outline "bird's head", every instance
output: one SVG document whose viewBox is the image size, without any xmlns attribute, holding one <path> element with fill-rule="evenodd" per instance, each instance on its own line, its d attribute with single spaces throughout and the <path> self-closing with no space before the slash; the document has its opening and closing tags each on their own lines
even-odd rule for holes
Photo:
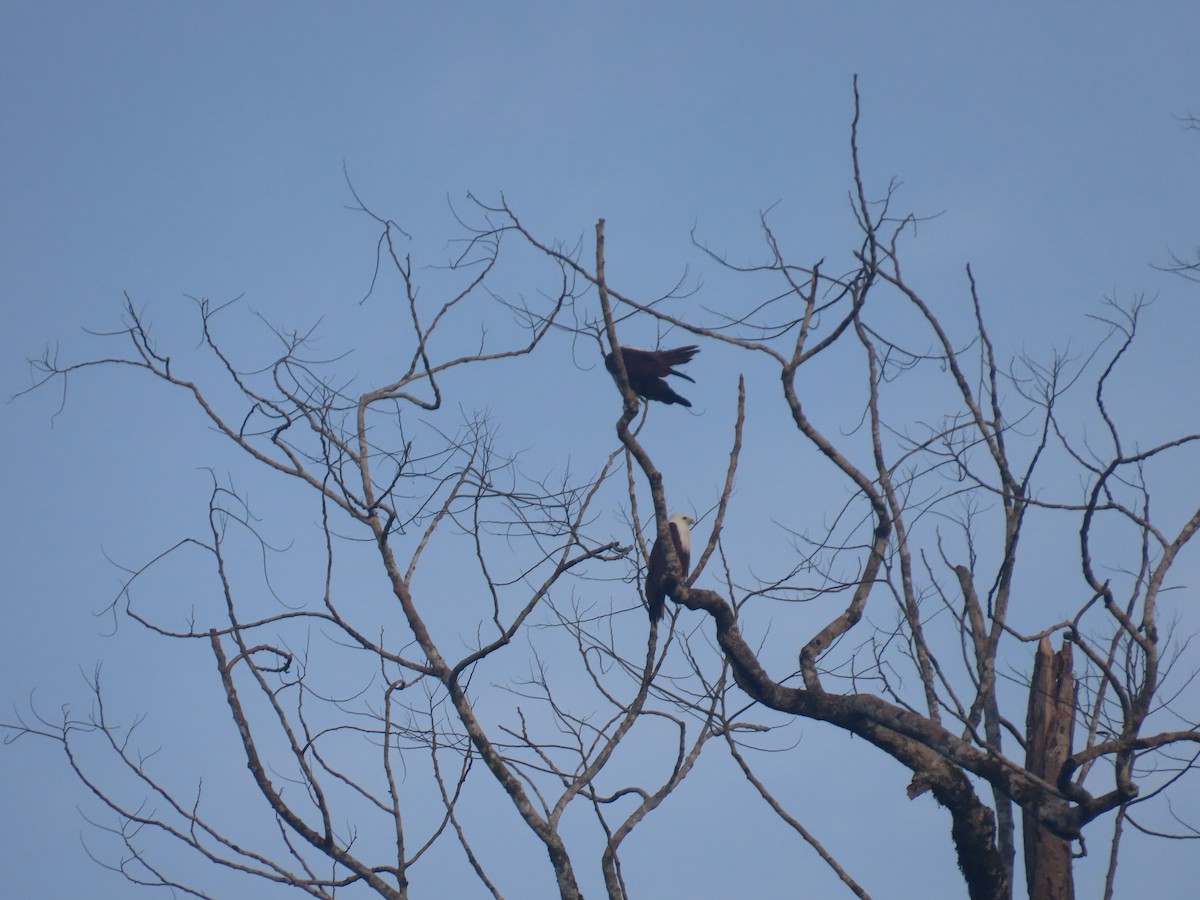
<svg viewBox="0 0 1200 900">
<path fill-rule="evenodd" d="M 668 518 L 668 522 L 674 522 L 683 529 L 690 530 L 691 526 L 696 525 L 696 519 L 690 515 L 685 513 L 673 513 Z"/>
</svg>

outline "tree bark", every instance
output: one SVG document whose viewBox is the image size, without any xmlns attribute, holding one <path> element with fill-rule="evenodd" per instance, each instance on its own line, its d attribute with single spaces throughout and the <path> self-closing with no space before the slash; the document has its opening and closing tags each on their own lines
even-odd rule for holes
<svg viewBox="0 0 1200 900">
<path fill-rule="evenodd" d="M 1054 784 L 1064 763 L 1071 756 L 1075 706 L 1075 681 L 1073 676 L 1071 646 L 1065 643 L 1060 651 L 1053 653 L 1048 638 L 1041 638 L 1036 654 L 1027 715 L 1027 770 Z M 1041 825 L 1031 810 L 1023 811 L 1023 826 L 1027 887 L 1030 900 L 1074 900 L 1071 843 L 1055 835 Z"/>
</svg>

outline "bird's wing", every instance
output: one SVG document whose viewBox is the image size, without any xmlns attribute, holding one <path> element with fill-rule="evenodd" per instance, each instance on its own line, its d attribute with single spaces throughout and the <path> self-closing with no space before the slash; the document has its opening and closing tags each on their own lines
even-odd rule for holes
<svg viewBox="0 0 1200 900">
<path fill-rule="evenodd" d="M 687 345 L 673 349 L 658 351 L 658 355 L 668 368 L 686 364 L 700 351 L 698 345 Z"/>
<path fill-rule="evenodd" d="M 660 619 L 665 608 L 665 596 L 661 586 L 662 579 L 665 567 L 665 553 L 661 544 L 656 538 L 651 550 L 645 583 L 645 592 L 651 618 L 655 620 Z"/>
</svg>

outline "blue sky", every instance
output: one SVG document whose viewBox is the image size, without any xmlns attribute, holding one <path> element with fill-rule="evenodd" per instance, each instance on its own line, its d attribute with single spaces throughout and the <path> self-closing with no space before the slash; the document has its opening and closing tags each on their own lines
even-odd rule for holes
<svg viewBox="0 0 1200 900">
<path fill-rule="evenodd" d="M 1181 410 L 1196 417 L 1190 392 L 1171 408 L 1144 399 L 1164 375 L 1194 385 L 1196 361 L 1184 336 L 1200 332 L 1196 289 L 1150 268 L 1198 245 L 1200 133 L 1183 130 L 1177 117 L 1200 112 L 1200 8 L 1193 3 L 979 4 L 605 3 L 316 4 L 7 2 L 0 9 L 0 293 L 8 325 L 0 334 L 0 388 L 7 398 L 29 385 L 27 358 L 56 343 L 65 359 L 97 352 L 85 332 L 117 325 L 123 292 L 148 311 L 164 343 L 194 347 L 191 296 L 230 300 L 290 328 L 322 322 L 323 349 L 353 348 L 368 380 L 388 337 L 372 331 L 382 300 L 361 301 L 372 279 L 375 231 L 351 206 L 345 172 L 368 203 L 409 229 L 426 258 L 441 260 L 468 190 L 488 200 L 502 194 L 535 232 L 548 240 L 587 241 L 597 217 L 607 218 L 609 278 L 643 297 L 667 291 L 688 267 L 701 268 L 689 231 L 740 259 L 760 255 L 759 212 L 778 203 L 771 220 L 800 261 L 844 257 L 855 238 L 847 202 L 852 77 L 857 73 L 863 101 L 862 156 L 869 186 L 879 193 L 893 176 L 903 183 L 896 205 L 937 219 L 923 224 L 906 258 L 909 273 L 936 299 L 960 298 L 966 262 L 981 281 L 998 340 L 1012 353 L 1088 344 L 1099 332 L 1088 318 L 1104 296 L 1157 298 L 1117 409 L 1153 436 L 1174 430 Z M 102 660 L 127 716 L 151 710 L 153 734 L 165 747 L 215 704 L 203 659 L 188 661 L 99 615 L 121 584 L 117 563 L 133 565 L 162 550 L 167 536 L 203 527 L 209 465 L 248 479 L 165 389 L 113 373 L 73 381 L 63 414 L 52 390 L 8 402 L 0 419 L 9 538 L 1 544 L 8 624 L 0 635 L 0 698 L 6 707 L 87 705 L 82 676 Z M 23 742 L 0 753 L 0 857 L 16 897 L 123 896 L 124 884 L 89 862 L 79 843 L 89 799 L 46 748 Z M 862 848 L 857 823 L 811 818 L 877 896 L 931 896 L 899 860 L 921 859 L 959 897 L 944 818 L 931 806 L 903 803 L 878 813 L 896 839 Z M 1125 863 L 1151 896 L 1182 900 L 1194 884 L 1195 847 L 1147 843 Z M 666 824 L 654 835 L 667 859 L 680 852 L 739 853 L 787 836 L 740 835 L 734 826 L 688 842 Z M 714 420 L 727 432 L 729 379 L 710 374 L 695 416 L 679 420 L 683 440 L 700 447 Z M 553 465 L 557 444 L 530 444 L 508 388 L 466 399 L 508 415 L 504 428 L 541 465 Z M 905 778 L 890 762 L 866 753 L 863 798 L 902 793 Z M 699 450 L 687 504 L 706 509 L 724 450 Z M 595 426 L 584 405 L 536 411 L 548 436 Z M 799 779 L 794 802 L 818 812 L 842 798 L 833 779 Z M 825 750 L 850 757 L 859 749 L 810 725 L 803 729 L 804 768 Z M 795 879 L 828 877 L 807 857 L 757 896 L 795 896 Z M 563 344 L 564 381 L 572 392 L 589 391 L 604 373 L 572 367 Z M 260 334 L 247 314 L 228 338 L 253 353 Z M 1081 864 L 1081 896 L 1096 896 L 1102 860 Z M 711 798 L 700 788 L 679 798 L 681 822 Z M 269 482 L 247 481 L 261 504 L 288 503 Z M 654 342 L 653 326 L 630 323 L 633 344 Z M 179 692 L 157 697 L 149 686 L 169 676 Z M 650 853 L 629 863 L 636 873 L 654 868 Z M 746 478 L 747 498 L 769 490 Z"/>
</svg>

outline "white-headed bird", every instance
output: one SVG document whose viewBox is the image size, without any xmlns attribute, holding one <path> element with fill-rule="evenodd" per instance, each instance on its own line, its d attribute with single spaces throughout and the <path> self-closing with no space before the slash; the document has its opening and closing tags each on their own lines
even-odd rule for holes
<svg viewBox="0 0 1200 900">
<path fill-rule="evenodd" d="M 662 582 L 667 573 L 667 561 L 665 548 L 660 540 L 656 538 L 650 554 L 645 585 L 645 593 L 651 619 L 655 621 L 661 620 L 664 613 L 666 593 L 663 588 Z M 692 516 L 682 513 L 674 513 L 667 518 L 668 529 L 679 564 L 681 580 L 686 580 L 690 570 L 690 526 L 694 525 L 696 520 Z"/>
</svg>

